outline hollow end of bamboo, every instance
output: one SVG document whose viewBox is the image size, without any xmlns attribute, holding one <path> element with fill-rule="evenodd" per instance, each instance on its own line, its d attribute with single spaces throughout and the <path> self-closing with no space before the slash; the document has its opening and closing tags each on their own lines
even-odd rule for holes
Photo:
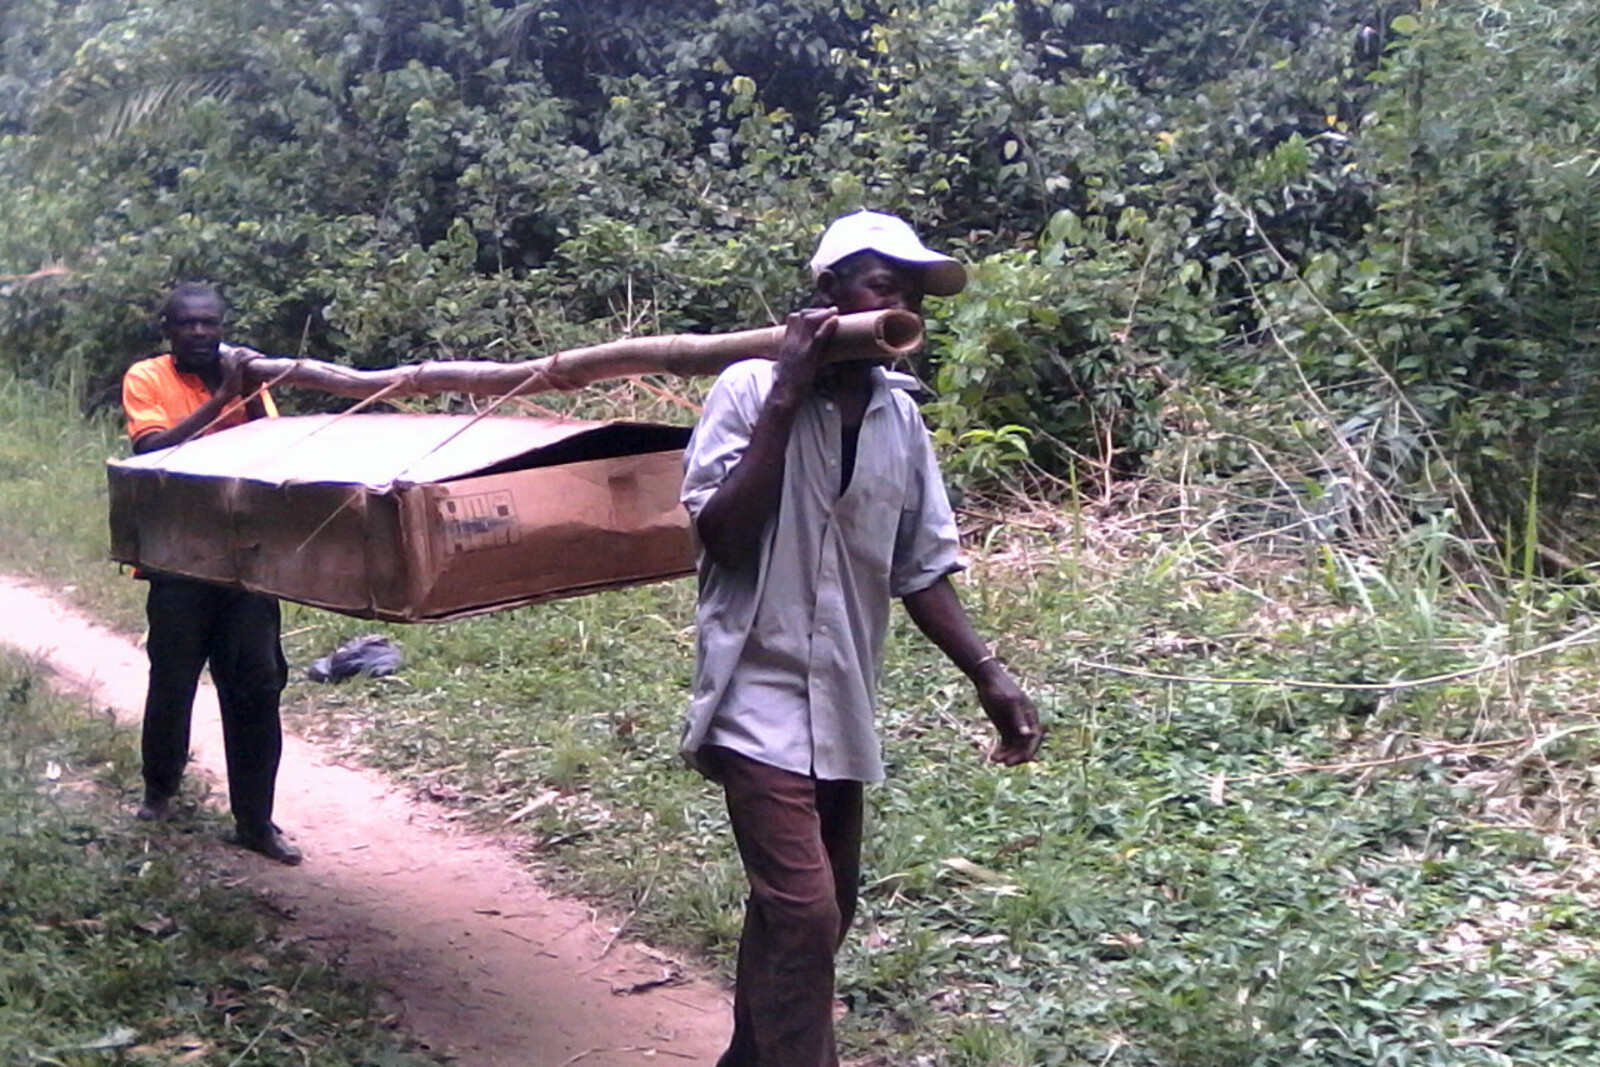
<svg viewBox="0 0 1600 1067">
<path fill-rule="evenodd" d="M 921 348 L 923 341 L 923 324 L 921 318 L 912 312 L 899 309 L 889 309 L 879 314 L 875 321 L 875 334 L 878 345 L 884 352 L 897 357 L 911 355 Z"/>
</svg>

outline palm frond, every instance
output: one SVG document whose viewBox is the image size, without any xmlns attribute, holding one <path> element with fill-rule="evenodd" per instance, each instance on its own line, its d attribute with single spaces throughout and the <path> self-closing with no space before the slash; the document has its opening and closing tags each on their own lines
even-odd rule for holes
<svg viewBox="0 0 1600 1067">
<path fill-rule="evenodd" d="M 542 5 L 537 3 L 523 3 L 510 10 L 495 29 L 494 38 L 499 54 L 514 57 L 520 54 L 537 29 Z"/>
<path fill-rule="evenodd" d="M 63 106 L 47 111 L 36 128 L 45 142 L 57 145 L 86 142 L 101 147 L 120 141 L 137 129 L 174 128 L 184 121 L 189 107 L 198 100 L 209 98 L 225 101 L 233 95 L 237 84 L 231 75 L 221 73 L 174 76 L 132 87 L 110 87 L 81 96 L 69 106 Z"/>
<path fill-rule="evenodd" d="M 234 84 L 229 75 L 213 74 L 177 78 L 145 87 L 141 91 L 123 96 L 111 102 L 113 106 L 101 117 L 97 137 L 103 143 L 119 140 L 136 128 L 149 125 L 174 125 L 181 121 L 187 106 L 199 99 L 212 98 L 225 101 L 232 93 Z"/>
</svg>

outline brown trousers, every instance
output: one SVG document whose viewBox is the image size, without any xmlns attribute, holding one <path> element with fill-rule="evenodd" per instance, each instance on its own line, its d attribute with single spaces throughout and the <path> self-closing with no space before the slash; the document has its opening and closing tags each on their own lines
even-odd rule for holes
<svg viewBox="0 0 1600 1067">
<path fill-rule="evenodd" d="M 821 780 L 763 765 L 724 748 L 710 746 L 701 755 L 724 788 L 730 819 L 750 888 L 737 962 L 733 1036 L 717 1067 L 838 1067 L 833 1023 L 834 957 L 855 914 L 859 879 L 863 802 L 861 782 Z"/>
</svg>

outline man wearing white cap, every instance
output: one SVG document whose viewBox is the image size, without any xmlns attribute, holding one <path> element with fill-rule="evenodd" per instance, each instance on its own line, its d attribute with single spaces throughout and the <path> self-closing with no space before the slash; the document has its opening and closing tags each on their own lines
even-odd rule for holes
<svg viewBox="0 0 1600 1067">
<path fill-rule="evenodd" d="M 838 1063 L 833 1030 L 834 955 L 855 913 L 864 783 L 883 779 L 883 766 L 871 716 L 892 598 L 901 598 L 915 624 L 968 676 L 999 737 L 988 758 L 1009 766 L 1032 760 L 1043 737 L 1033 704 L 973 629 L 948 578 L 961 567 L 955 523 L 919 411 L 874 362 L 824 362 L 838 314 L 900 307 L 920 314 L 923 295 L 952 296 L 966 285 L 962 264 L 927 248 L 903 220 L 863 210 L 837 220 L 825 231 L 810 267 L 823 306 L 791 313 L 777 359 L 737 362 L 717 379 L 688 448 L 683 494 L 700 546 L 696 678 L 681 750 L 690 763 L 721 784 L 751 890 L 739 949 L 732 1040 L 718 1067 L 833 1067 Z"/>
</svg>

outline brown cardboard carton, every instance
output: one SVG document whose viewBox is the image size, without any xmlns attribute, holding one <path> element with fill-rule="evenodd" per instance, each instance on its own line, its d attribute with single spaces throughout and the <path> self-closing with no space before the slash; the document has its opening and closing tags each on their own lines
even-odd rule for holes
<svg viewBox="0 0 1600 1067">
<path fill-rule="evenodd" d="M 408 622 L 442 620 L 693 573 L 694 561 L 687 517 L 678 500 L 686 428 L 639 423 L 441 415 L 379 415 L 271 418 L 108 464 L 112 558 L 138 567 L 241 587 L 363 618 Z"/>
</svg>

